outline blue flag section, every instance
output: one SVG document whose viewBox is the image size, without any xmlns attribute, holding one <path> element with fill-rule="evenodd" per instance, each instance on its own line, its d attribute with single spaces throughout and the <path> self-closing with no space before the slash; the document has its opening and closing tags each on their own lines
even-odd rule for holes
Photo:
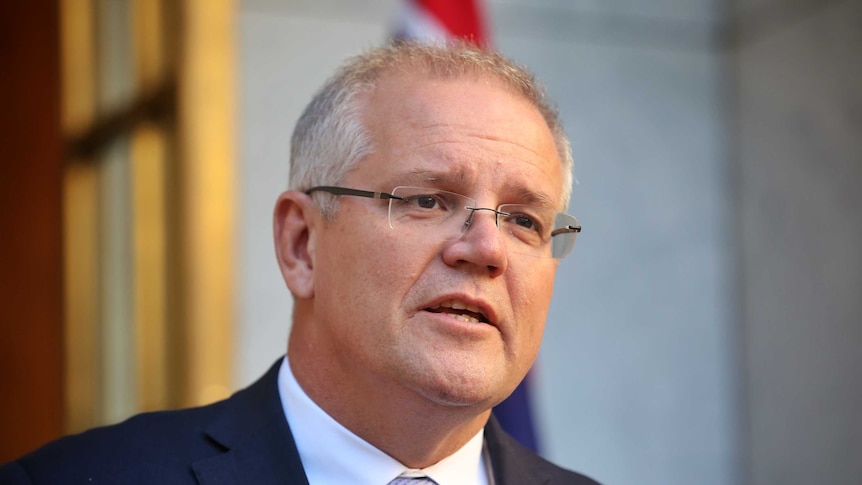
<svg viewBox="0 0 862 485">
<path fill-rule="evenodd" d="M 494 408 L 493 412 L 504 429 L 526 447 L 538 453 L 540 452 L 536 430 L 534 425 L 530 399 L 530 386 L 531 376 L 529 372 L 510 397 L 509 397 Z"/>
</svg>

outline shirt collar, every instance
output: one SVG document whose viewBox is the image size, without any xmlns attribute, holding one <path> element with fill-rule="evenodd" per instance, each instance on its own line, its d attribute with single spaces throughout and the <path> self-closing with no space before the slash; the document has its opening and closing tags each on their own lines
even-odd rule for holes
<svg viewBox="0 0 862 485">
<path fill-rule="evenodd" d="M 488 485 L 488 475 L 483 454 L 483 434 L 482 429 L 460 449 L 432 466 L 420 470 L 410 469 L 356 435 L 336 421 L 311 400 L 297 382 L 286 357 L 282 361 L 278 377 L 278 388 L 284 412 L 289 424 L 307 477 L 310 485 L 337 483 L 384 485 L 401 474 L 416 476 L 427 475 L 441 485 Z"/>
</svg>

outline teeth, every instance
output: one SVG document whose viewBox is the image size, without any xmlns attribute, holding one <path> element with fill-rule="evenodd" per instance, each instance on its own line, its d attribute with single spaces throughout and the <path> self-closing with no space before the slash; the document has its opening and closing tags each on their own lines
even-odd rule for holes
<svg viewBox="0 0 862 485">
<path fill-rule="evenodd" d="M 465 310 L 476 313 L 481 313 L 481 311 L 477 306 L 469 305 L 461 301 L 453 300 L 441 303 L 438 307 L 449 308 L 460 310 Z"/>
<path fill-rule="evenodd" d="M 435 309 L 448 308 L 455 310 L 465 310 L 478 315 L 484 315 L 481 311 L 479 307 L 466 304 L 465 302 L 457 300 L 450 300 L 441 303 L 435 307 Z M 455 313 L 441 312 L 453 318 L 470 323 L 479 323 L 481 320 L 473 316 L 459 313 Z"/>
<path fill-rule="evenodd" d="M 471 316 L 462 314 L 456 314 L 448 313 L 445 315 L 447 315 L 458 320 L 463 321 L 469 323 L 477 323 L 480 321 L 479 320 Z"/>
</svg>

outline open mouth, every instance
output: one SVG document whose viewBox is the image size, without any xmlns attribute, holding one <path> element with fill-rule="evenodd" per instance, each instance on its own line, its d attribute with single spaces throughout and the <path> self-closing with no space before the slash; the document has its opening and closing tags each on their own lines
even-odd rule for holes
<svg viewBox="0 0 862 485">
<path fill-rule="evenodd" d="M 489 323 L 487 318 L 478 307 L 455 300 L 451 300 L 442 302 L 434 307 L 428 308 L 424 310 L 433 313 L 441 313 L 461 321 L 472 323 Z"/>
</svg>

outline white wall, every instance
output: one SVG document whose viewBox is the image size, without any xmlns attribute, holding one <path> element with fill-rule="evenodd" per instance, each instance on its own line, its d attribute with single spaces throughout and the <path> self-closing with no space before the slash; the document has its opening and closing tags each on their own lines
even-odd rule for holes
<svg viewBox="0 0 862 485">
<path fill-rule="evenodd" d="M 588 471 L 608 484 L 727 484 L 739 480 L 734 317 L 731 284 L 733 273 L 729 175 L 725 161 L 721 57 L 713 41 L 708 3 L 688 2 L 688 11 L 670 3 L 592 4 L 591 13 L 572 8 L 531 9 L 509 5 L 496 11 L 494 21 L 499 48 L 535 69 L 561 107 L 573 140 L 578 180 L 571 207 L 585 228 L 573 255 L 561 268 L 540 365 L 541 384 L 538 404 L 549 456 L 574 468 Z"/>
<path fill-rule="evenodd" d="M 712 1 L 521 1 L 489 2 L 492 35 L 497 48 L 535 71 L 559 105 L 574 145 L 578 179 L 570 209 L 585 227 L 572 256 L 561 265 L 539 366 L 537 406 L 546 455 L 565 466 L 588 473 L 606 484 L 726 484 L 739 482 L 735 342 L 729 180 L 725 161 L 721 58 L 713 40 L 714 9 Z M 270 224 L 271 207 L 286 181 L 289 136 L 296 118 L 314 90 L 344 57 L 385 40 L 397 1 L 353 2 L 346 1 L 288 2 L 245 0 L 240 14 L 242 207 L 241 248 L 241 324 L 238 330 L 237 385 L 250 382 L 284 351 L 290 316 L 290 297 L 281 280 L 273 258 Z"/>
<path fill-rule="evenodd" d="M 827 483 L 831 485 L 862 484 L 862 285 L 862 58 L 862 1 L 807 2 L 746 0 L 735 2 L 739 23 L 734 57 L 738 151 L 735 157 L 739 183 L 739 232 L 742 245 L 743 322 L 745 331 L 751 483 L 755 485 Z"/>
<path fill-rule="evenodd" d="M 315 3 L 310 15 L 302 10 L 301 3 L 247 1 L 242 4 L 239 21 L 240 107 L 240 150 L 241 194 L 239 250 L 239 319 L 236 337 L 236 387 L 246 385 L 261 375 L 285 351 L 291 318 L 292 299 L 282 279 L 275 261 L 272 237 L 272 211 L 277 197 L 287 186 L 290 135 L 296 120 L 316 90 L 344 59 L 363 48 L 377 45 L 386 35 L 386 15 L 393 9 L 392 5 L 379 5 L 372 21 L 362 21 L 360 13 L 332 4 L 340 16 L 333 16 L 325 2 Z"/>
</svg>

